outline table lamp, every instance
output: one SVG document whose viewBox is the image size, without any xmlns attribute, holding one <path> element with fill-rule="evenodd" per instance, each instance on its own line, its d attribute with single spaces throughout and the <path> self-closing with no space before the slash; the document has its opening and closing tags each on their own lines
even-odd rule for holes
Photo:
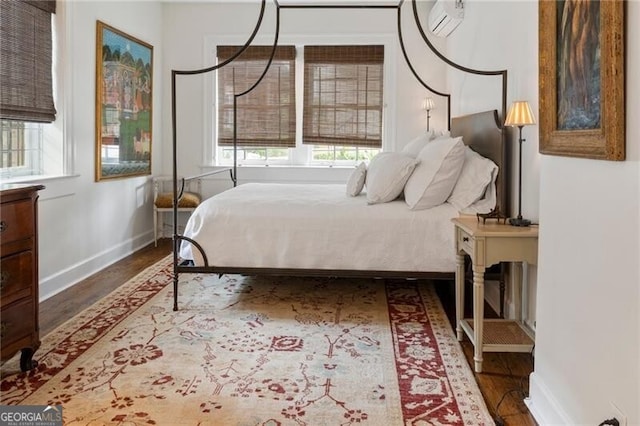
<svg viewBox="0 0 640 426">
<path fill-rule="evenodd" d="M 431 130 L 430 129 L 430 124 L 429 126 L 430 118 L 430 111 L 436 107 L 432 98 L 425 98 L 423 102 L 423 108 L 427 113 L 427 131 Z"/>
<path fill-rule="evenodd" d="M 521 213 L 522 195 L 522 142 L 526 140 L 522 138 L 522 128 L 526 125 L 532 125 L 536 123 L 533 113 L 527 101 L 514 101 L 510 107 L 504 125 L 512 127 L 517 126 L 519 130 L 519 151 L 518 182 L 518 216 L 515 218 L 510 218 L 509 223 L 513 226 L 525 227 L 531 225 L 531 220 L 523 219 Z"/>
</svg>

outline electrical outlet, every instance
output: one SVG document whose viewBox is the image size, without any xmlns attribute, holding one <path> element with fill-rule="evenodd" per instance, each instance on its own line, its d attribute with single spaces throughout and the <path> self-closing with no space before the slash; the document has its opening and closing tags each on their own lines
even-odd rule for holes
<svg viewBox="0 0 640 426">
<path fill-rule="evenodd" d="M 615 403 L 611 401 L 610 404 L 612 412 L 612 416 L 616 418 L 619 422 L 619 426 L 627 426 L 627 418 L 626 416 Z"/>
</svg>

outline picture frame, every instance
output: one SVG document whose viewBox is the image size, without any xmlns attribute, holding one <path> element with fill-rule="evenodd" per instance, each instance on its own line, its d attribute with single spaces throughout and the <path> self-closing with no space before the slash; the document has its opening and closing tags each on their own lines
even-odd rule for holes
<svg viewBox="0 0 640 426">
<path fill-rule="evenodd" d="M 620 161 L 625 159 L 625 4 L 624 0 L 599 1 L 582 0 L 578 1 L 539 1 L 539 87 L 540 153 L 545 154 Z M 574 19 L 581 25 L 570 25 Z"/>
<path fill-rule="evenodd" d="M 97 21 L 96 30 L 96 82 L 95 115 L 95 181 L 151 174 L 153 96 L 153 46 L 127 34 L 101 21 Z"/>
</svg>

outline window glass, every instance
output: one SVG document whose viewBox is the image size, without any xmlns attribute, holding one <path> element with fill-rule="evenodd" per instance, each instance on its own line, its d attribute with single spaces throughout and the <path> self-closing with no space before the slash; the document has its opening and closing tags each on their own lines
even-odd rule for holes
<svg viewBox="0 0 640 426">
<path fill-rule="evenodd" d="M 1 146 L 0 155 L 0 176 L 4 179 L 8 179 L 25 176 L 37 175 L 42 173 L 42 150 L 43 130 L 41 124 L 10 120 L 0 120 L 0 142 Z"/>
</svg>

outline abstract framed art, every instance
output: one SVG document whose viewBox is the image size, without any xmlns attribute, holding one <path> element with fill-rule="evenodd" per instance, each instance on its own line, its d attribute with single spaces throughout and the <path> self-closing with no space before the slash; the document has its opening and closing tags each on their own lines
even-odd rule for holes
<svg viewBox="0 0 640 426">
<path fill-rule="evenodd" d="M 547 154 L 609 160 L 625 160 L 625 155 L 625 2 L 621 0 L 600 1 L 594 0 L 571 0 L 551 1 L 544 0 L 539 2 L 539 83 L 540 153 Z"/>
<path fill-rule="evenodd" d="M 96 161 L 95 181 L 118 178 L 151 174 L 152 122 L 153 47 L 102 22 L 97 20 L 96 49 L 96 97 L 95 124 L 96 142 L 95 153 Z"/>
</svg>

